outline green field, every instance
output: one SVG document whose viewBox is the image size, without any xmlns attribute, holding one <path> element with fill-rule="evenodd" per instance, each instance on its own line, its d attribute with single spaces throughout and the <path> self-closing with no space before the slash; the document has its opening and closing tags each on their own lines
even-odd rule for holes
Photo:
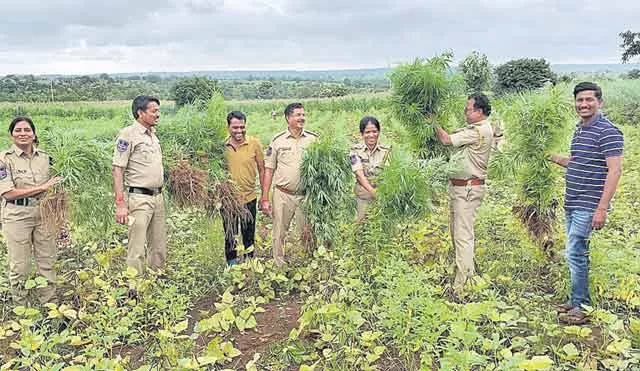
<svg viewBox="0 0 640 371">
<path fill-rule="evenodd" d="M 228 270 L 224 263 L 223 234 L 219 218 L 209 218 L 200 208 L 182 209 L 170 204 L 168 280 L 135 276 L 125 269 L 126 229 L 114 223 L 109 164 L 116 132 L 131 121 L 129 102 L 53 104 L 0 103 L 0 119 L 6 126 L 17 112 L 31 115 L 41 134 L 42 146 L 66 161 L 73 201 L 69 245 L 61 246 L 57 264 L 60 304 L 44 308 L 15 308 L 11 305 L 6 274 L 0 275 L 0 363 L 4 369 L 67 370 L 237 369 L 242 370 L 543 370 L 625 370 L 640 369 L 640 165 L 640 80 L 601 80 L 605 98 L 604 111 L 625 133 L 625 155 L 623 175 L 607 225 L 592 237 L 590 281 L 594 305 L 589 326 L 565 326 L 559 323 L 553 306 L 565 300 L 571 286 L 563 256 L 562 215 L 556 220 L 553 246 L 545 252 L 532 242 L 518 218 L 512 214 L 517 186 L 509 179 L 490 179 L 489 193 L 476 220 L 476 259 L 479 276 L 468 299 L 461 301 L 450 295 L 453 278 L 453 251 L 447 225 L 448 209 L 446 194 L 437 194 L 428 218 L 402 221 L 396 227 L 375 223 L 355 226 L 355 202 L 342 207 L 338 237 L 308 257 L 292 243 L 287 253 L 297 256 L 294 264 L 276 268 L 270 258 L 270 220 L 260 214 L 257 229 L 257 258 Z M 308 129 L 356 143 L 360 138 L 357 125 L 363 115 L 378 116 L 383 126 L 382 142 L 409 152 L 408 133 L 390 112 L 388 94 L 305 101 Z M 158 127 L 167 169 L 208 145 L 205 112 L 189 106 L 177 110 L 171 103 L 162 105 L 163 115 Z M 247 132 L 267 144 L 272 136 L 287 127 L 281 114 L 272 121 L 271 109 L 283 110 L 286 101 L 227 101 L 222 113 L 235 108 L 247 112 Z M 508 106 L 509 96 L 493 102 L 497 115 Z M 126 295 L 131 284 L 138 288 L 140 300 L 129 300 Z M 6 247 L 1 243 L 0 264 L 6 273 Z M 570 102 L 571 86 L 561 86 Z M 4 134 L 0 146 L 7 147 L 10 139 Z M 558 196 L 562 191 L 562 181 L 558 172 Z"/>
</svg>

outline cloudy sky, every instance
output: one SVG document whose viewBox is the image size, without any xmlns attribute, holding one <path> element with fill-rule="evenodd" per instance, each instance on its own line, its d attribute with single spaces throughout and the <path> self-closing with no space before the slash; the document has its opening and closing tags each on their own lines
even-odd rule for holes
<svg viewBox="0 0 640 371">
<path fill-rule="evenodd" d="M 273 69 L 316 69 L 385 67 L 420 56 L 426 57 L 451 49 L 459 59 L 474 49 L 487 54 L 494 64 L 521 57 L 543 57 L 554 63 L 618 63 L 621 54 L 618 33 L 628 29 L 640 32 L 640 0 L 471 0 L 180 0 L 0 0 L 0 74 L 66 74 L 167 71 Z"/>
</svg>

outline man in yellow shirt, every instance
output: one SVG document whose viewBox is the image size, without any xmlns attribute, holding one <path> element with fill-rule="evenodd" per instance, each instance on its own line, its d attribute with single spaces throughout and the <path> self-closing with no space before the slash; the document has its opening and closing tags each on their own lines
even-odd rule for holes
<svg viewBox="0 0 640 371">
<path fill-rule="evenodd" d="M 250 220 L 242 220 L 237 216 L 230 216 L 223 212 L 223 224 L 225 232 L 225 256 L 228 265 L 235 265 L 238 261 L 235 236 L 240 228 L 244 247 L 248 249 L 254 245 L 256 218 L 257 195 L 256 190 L 256 175 L 259 175 L 260 184 L 262 189 L 264 170 L 265 166 L 261 143 L 256 137 L 246 136 L 246 117 L 242 112 L 235 111 L 228 113 L 227 120 L 229 136 L 225 145 L 225 156 L 231 179 L 236 185 L 238 190 L 238 198 L 251 215 Z M 248 256 L 253 256 L 253 252 L 249 252 Z"/>
</svg>

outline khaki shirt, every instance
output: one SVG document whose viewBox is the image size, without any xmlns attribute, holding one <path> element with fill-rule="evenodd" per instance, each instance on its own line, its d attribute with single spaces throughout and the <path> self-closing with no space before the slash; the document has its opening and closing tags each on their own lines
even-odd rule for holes
<svg viewBox="0 0 640 371">
<path fill-rule="evenodd" d="M 159 141 L 153 129 L 149 130 L 145 128 L 142 124 L 136 122 L 131 125 L 122 129 L 118 134 L 115 145 L 113 160 L 112 165 L 124 168 L 124 184 L 128 187 L 158 188 L 162 187 L 164 178 L 162 160 L 162 154 Z"/>
<path fill-rule="evenodd" d="M 266 151 L 265 158 L 265 167 L 273 169 L 273 182 L 276 187 L 281 187 L 293 193 L 301 193 L 302 189 L 300 170 L 303 153 L 309 145 L 317 140 L 319 136 L 312 132 L 303 130 L 299 138 L 296 138 L 287 130 L 274 137 Z"/>
<path fill-rule="evenodd" d="M 233 181 L 237 185 L 241 202 L 246 203 L 256 200 L 257 196 L 255 189 L 256 185 L 257 167 L 257 161 L 263 161 L 264 157 L 259 139 L 252 137 L 247 137 L 244 143 L 235 149 L 228 138 L 225 145 L 225 157 L 230 176 Z"/>
<path fill-rule="evenodd" d="M 462 154 L 461 164 L 463 165 L 463 169 L 459 172 L 452 176 L 452 178 L 459 179 L 468 179 L 472 178 L 485 179 L 487 174 L 487 169 L 490 153 L 493 147 L 494 135 L 493 130 L 491 125 L 486 119 L 477 123 L 468 125 L 455 131 L 450 136 L 452 145 L 457 148 L 457 152 Z"/>
<path fill-rule="evenodd" d="M 358 170 L 363 170 L 364 175 L 374 188 L 377 186 L 377 177 L 381 172 L 384 166 L 388 163 L 391 148 L 379 144 L 371 151 L 363 142 L 351 148 L 350 161 L 354 173 Z M 356 196 L 359 198 L 369 199 L 373 197 L 363 186 L 356 182 L 355 189 Z"/>
<path fill-rule="evenodd" d="M 15 189 L 22 189 L 41 185 L 50 179 L 50 168 L 51 160 L 48 154 L 34 146 L 32 157 L 27 156 L 21 149 L 14 145 L 10 149 L 0 153 L 0 195 Z"/>
</svg>

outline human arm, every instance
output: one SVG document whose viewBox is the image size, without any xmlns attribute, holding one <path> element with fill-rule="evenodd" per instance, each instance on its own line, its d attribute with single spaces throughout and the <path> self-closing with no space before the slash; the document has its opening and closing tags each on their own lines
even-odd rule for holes
<svg viewBox="0 0 640 371">
<path fill-rule="evenodd" d="M 569 157 L 561 156 L 556 154 L 552 154 L 549 158 L 550 161 L 562 167 L 567 167 L 569 163 L 570 159 Z"/>
<path fill-rule="evenodd" d="M 437 138 L 442 144 L 447 145 L 451 145 L 452 143 L 451 138 L 447 132 L 441 127 L 437 126 L 435 129 L 436 136 Z"/>
<path fill-rule="evenodd" d="M 601 197 L 592 219 L 592 227 L 595 229 L 599 229 L 603 227 L 606 221 L 609 206 L 617 188 L 622 172 L 622 156 L 614 156 L 606 158 L 607 169 L 608 167 L 607 175 L 605 180 L 604 189 Z"/>
<path fill-rule="evenodd" d="M 376 192 L 375 188 L 374 188 L 364 174 L 364 170 L 363 169 L 359 169 L 355 171 L 355 173 L 357 182 L 363 187 L 366 191 L 375 196 Z"/>
<path fill-rule="evenodd" d="M 26 198 L 35 196 L 47 191 L 52 187 L 60 183 L 64 178 L 57 176 L 51 178 L 46 182 L 40 185 L 31 187 L 21 188 L 14 188 L 2 194 L 2 196 L 8 201 L 22 198 Z"/>
<path fill-rule="evenodd" d="M 269 199 L 269 190 L 270 190 L 273 177 L 273 169 L 268 167 L 264 167 L 264 173 L 262 177 L 261 186 L 262 194 L 260 202 L 260 206 L 262 211 L 267 215 L 271 215 L 271 207 Z"/>
<path fill-rule="evenodd" d="M 116 222 L 120 224 L 127 224 L 128 211 L 124 196 L 123 182 L 124 178 L 124 168 L 114 165 L 112 167 L 112 171 L 114 182 L 114 189 L 116 209 Z"/>
</svg>

